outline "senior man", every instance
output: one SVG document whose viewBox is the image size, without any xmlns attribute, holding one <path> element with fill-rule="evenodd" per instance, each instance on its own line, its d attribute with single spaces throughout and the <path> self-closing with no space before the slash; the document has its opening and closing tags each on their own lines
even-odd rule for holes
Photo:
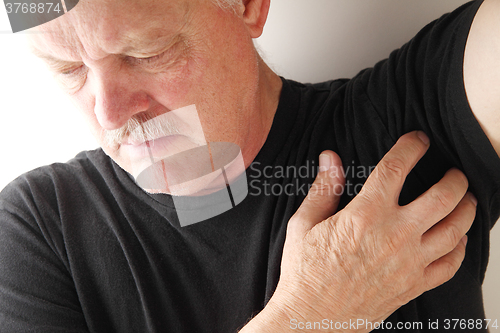
<svg viewBox="0 0 500 333">
<path fill-rule="evenodd" d="M 487 331 L 480 290 L 488 259 L 489 232 L 499 215 L 500 127 L 497 116 L 500 105 L 500 1 L 473 1 L 426 27 L 412 41 L 380 63 L 351 79 L 306 86 L 279 77 L 261 60 L 251 41 L 263 32 L 270 0 L 129 0 L 82 0 L 71 12 L 40 27 L 46 33 L 33 35 L 33 49 L 44 59 L 85 116 L 102 149 L 82 153 L 67 163 L 43 167 L 19 177 L 2 192 L 0 204 L 0 328 L 6 332 L 167 332 L 275 332 L 303 329 L 368 332 L 383 320 L 387 330 L 402 328 L 415 331 L 458 329 L 451 320 L 458 319 L 471 331 Z M 176 145 L 152 145 L 153 137 L 139 143 L 130 137 L 152 119 L 194 105 L 207 143 L 226 142 L 239 146 L 252 190 L 241 203 L 221 214 L 182 228 L 177 213 L 190 209 L 172 204 L 177 195 L 197 200 L 212 194 L 210 177 L 182 190 L 142 188 L 134 181 L 134 157 L 143 154 L 175 153 Z M 313 174 L 302 176 L 272 173 L 267 179 L 262 170 L 290 170 L 319 160 L 319 172 L 313 184 Z M 294 191 L 279 195 L 263 192 L 264 182 Z M 365 184 L 359 194 L 346 189 L 340 198 L 337 189 L 345 184 Z M 377 164 L 374 172 L 339 172 L 342 162 L 345 170 L 366 170 Z M 226 180 L 229 187 L 239 179 L 237 171 Z M 301 185 L 312 185 L 306 198 Z"/>
</svg>

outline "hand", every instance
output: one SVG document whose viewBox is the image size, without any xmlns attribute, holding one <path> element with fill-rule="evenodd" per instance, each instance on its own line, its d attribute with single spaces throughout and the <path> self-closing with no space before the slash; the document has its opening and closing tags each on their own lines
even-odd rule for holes
<svg viewBox="0 0 500 333">
<path fill-rule="evenodd" d="M 381 161 L 367 180 L 361 192 L 342 210 L 332 216 L 338 205 L 338 187 L 345 182 L 338 170 L 341 166 L 339 157 L 332 152 L 322 152 L 331 158 L 329 170 L 319 173 L 308 195 L 299 209 L 289 222 L 282 260 L 280 280 L 275 293 L 266 307 L 247 327 L 271 332 L 290 331 L 291 318 L 301 322 L 320 322 L 324 319 L 340 323 L 364 319 L 373 323 L 382 321 L 397 309 L 411 300 L 451 279 L 460 266 L 465 254 L 466 233 L 474 220 L 477 202 L 471 193 L 467 194 L 468 182 L 464 174 L 455 168 L 448 171 L 442 180 L 414 201 L 406 206 L 399 206 L 398 199 L 406 176 L 425 153 L 429 145 L 427 137 L 421 132 L 413 132 L 403 136 Z M 354 332 L 368 332 L 364 327 Z M 343 332 L 354 331 L 348 329 L 337 330 Z"/>
</svg>

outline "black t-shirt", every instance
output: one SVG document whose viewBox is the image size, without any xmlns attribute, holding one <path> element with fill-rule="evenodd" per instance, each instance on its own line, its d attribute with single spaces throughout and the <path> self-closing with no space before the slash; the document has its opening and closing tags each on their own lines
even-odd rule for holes
<svg viewBox="0 0 500 333">
<path fill-rule="evenodd" d="M 499 216 L 500 160 L 470 110 L 464 89 L 462 65 L 466 41 L 472 20 L 481 2 L 477 1 L 465 5 L 424 28 L 415 38 L 373 68 L 365 70 L 352 79 L 309 85 L 284 80 L 280 102 L 268 139 L 247 172 L 249 194 L 239 205 L 223 214 L 186 227 L 179 226 L 171 196 L 151 195 L 141 190 L 128 175 L 100 150 L 84 152 L 67 163 L 42 167 L 20 177 L 3 190 L 0 197 L 0 332 L 234 332 L 264 307 L 276 287 L 287 222 L 299 206 L 316 174 L 319 154 L 327 148 L 338 152 L 345 165 L 347 186 L 341 202 L 343 208 L 359 191 L 371 170 L 402 134 L 418 129 L 424 130 L 432 140 L 430 150 L 408 177 L 400 199 L 401 204 L 408 203 L 439 180 L 450 167 L 458 167 L 468 176 L 471 190 L 479 200 L 476 219 L 469 233 L 467 252 L 463 265 L 452 280 L 403 306 L 387 319 L 385 323 L 422 323 L 422 329 L 412 331 L 427 331 L 430 321 L 439 320 L 439 331 L 445 330 L 446 319 L 484 319 L 481 288 L 488 259 L 489 231 Z M 482 331 L 477 324 L 470 331 Z"/>
</svg>

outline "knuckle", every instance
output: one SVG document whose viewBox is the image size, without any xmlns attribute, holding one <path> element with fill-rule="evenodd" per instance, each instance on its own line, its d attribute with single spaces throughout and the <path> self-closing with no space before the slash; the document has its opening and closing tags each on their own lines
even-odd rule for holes
<svg viewBox="0 0 500 333">
<path fill-rule="evenodd" d="M 398 184 L 403 183 L 406 177 L 407 173 L 405 166 L 404 160 L 400 157 L 393 156 L 391 157 L 386 157 L 381 160 L 371 175 L 369 176 L 374 179 L 370 183 L 370 187 L 372 187 L 372 191 L 376 192 L 380 192 L 381 188 L 389 184 Z M 367 187 L 366 184 L 363 188 Z"/>
<path fill-rule="evenodd" d="M 402 157 L 396 156 L 391 156 L 393 157 L 386 158 L 381 161 L 381 166 L 380 171 L 385 178 L 390 178 L 394 177 L 400 179 L 398 178 L 403 178 L 406 176 L 406 172 L 405 163 Z"/>
<path fill-rule="evenodd" d="M 432 192 L 432 198 L 435 203 L 443 208 L 448 209 L 456 206 L 456 200 L 454 192 L 447 190 L 436 190 Z"/>
<path fill-rule="evenodd" d="M 448 246 L 452 249 L 454 249 L 457 245 L 460 240 L 463 236 L 461 232 L 457 226 L 453 224 L 447 228 L 446 233 L 446 237 Z"/>
</svg>

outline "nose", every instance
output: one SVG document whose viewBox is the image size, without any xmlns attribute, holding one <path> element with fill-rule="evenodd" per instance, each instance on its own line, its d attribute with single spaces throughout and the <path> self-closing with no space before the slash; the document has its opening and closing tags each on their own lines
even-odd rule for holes
<svg viewBox="0 0 500 333">
<path fill-rule="evenodd" d="M 131 76 L 124 73 L 108 71 L 101 73 L 93 73 L 95 98 L 94 113 L 101 127 L 106 130 L 114 130 L 123 127 L 132 116 L 147 110 L 150 106 L 150 99 L 148 95 L 140 86 L 139 82 Z"/>
</svg>

